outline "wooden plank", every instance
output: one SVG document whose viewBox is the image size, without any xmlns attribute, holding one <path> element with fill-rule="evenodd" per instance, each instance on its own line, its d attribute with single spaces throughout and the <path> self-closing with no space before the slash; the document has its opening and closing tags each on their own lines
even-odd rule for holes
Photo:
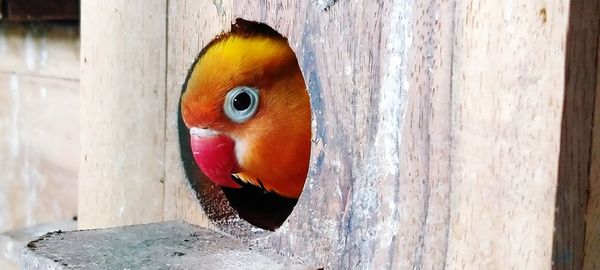
<svg viewBox="0 0 600 270">
<path fill-rule="evenodd" d="M 310 92 L 313 109 L 313 139 L 311 167 L 306 187 L 293 213 L 280 229 L 272 233 L 256 233 L 248 238 L 258 243 L 317 263 L 328 268 L 444 268 L 516 268 L 537 269 L 550 267 L 554 207 L 561 117 L 568 1 L 555 0 L 548 3 L 516 3 L 501 5 L 476 1 L 422 1 L 417 4 L 392 1 L 364 3 L 345 1 L 300 2 L 294 1 L 264 1 L 259 5 L 249 1 L 213 1 L 213 5 L 169 1 L 169 91 L 177 92 L 194 57 L 215 32 L 228 29 L 227 20 L 238 17 L 268 23 L 288 38 L 299 59 Z M 179 206 L 165 209 L 165 214 L 204 224 L 207 216 L 190 199 L 179 182 L 179 192 L 166 192 L 164 201 L 180 201 Z M 175 113 L 177 94 L 168 94 L 168 113 Z M 177 168 L 181 165 L 172 152 L 166 168 Z M 173 182 L 185 181 L 180 167 L 172 177 Z M 167 135 L 168 140 L 176 140 L 172 126 Z M 176 210 L 192 205 L 192 211 Z"/>
<path fill-rule="evenodd" d="M 169 80 L 176 81 L 169 89 L 180 88 L 190 65 L 197 54 L 219 29 L 228 30 L 231 19 L 237 17 L 265 22 L 274 27 L 287 37 L 298 56 L 310 91 L 313 109 L 314 144 L 309 179 L 299 203 L 286 223 L 275 233 L 254 235 L 254 240 L 286 254 L 303 257 L 332 269 L 354 267 L 362 268 L 443 267 L 449 221 L 449 186 L 446 179 L 449 168 L 449 105 L 447 101 L 450 89 L 452 2 L 427 2 L 415 6 L 387 1 L 362 5 L 358 3 L 348 2 L 326 5 L 285 1 L 281 2 L 267 1 L 261 5 L 250 2 L 217 1 L 213 5 L 170 2 L 169 27 Z M 179 217 L 188 220 L 207 218 L 199 211 L 194 215 L 175 213 Z M 410 31 L 423 33 L 415 37 L 419 46 L 410 45 Z M 184 181 L 184 176 L 170 174 L 174 181 Z M 167 162 L 176 164 L 172 168 L 182 167 L 177 159 Z M 217 31 L 196 31 L 208 28 L 216 25 Z M 177 93 L 169 98 L 174 105 L 178 98 Z M 167 192 L 165 201 L 176 194 Z M 183 196 L 185 202 L 190 205 L 189 196 Z M 379 130 L 377 135 L 364 130 Z M 357 18 L 350 22 L 341 18 Z M 174 210 L 165 209 L 166 216 Z M 220 228 L 228 231 L 233 228 Z"/>
<path fill-rule="evenodd" d="M 593 181 L 590 174 L 592 138 L 592 132 L 594 108 L 596 81 L 598 45 L 598 38 L 600 34 L 600 5 L 599 1 L 571 0 L 568 33 L 568 41 L 566 45 L 566 75 L 564 105 L 562 120 L 562 130 L 556 208 L 556 213 L 553 258 L 553 269 L 582 269 L 584 257 L 594 257 L 593 253 L 584 254 L 586 231 L 595 231 L 595 225 L 586 226 L 586 215 L 589 222 L 593 222 L 593 215 L 585 214 L 590 204 L 595 198 L 587 196 Z"/>
<path fill-rule="evenodd" d="M 0 154 L 0 158 L 5 161 L 0 164 L 0 188 L 3 196 L 0 196 L 0 215 L 3 221 L 0 225 L 0 231 L 10 230 L 27 224 L 27 216 L 28 212 L 26 201 L 27 184 L 21 176 L 21 169 L 24 163 L 23 150 L 21 150 L 20 137 L 19 132 L 22 126 L 21 121 L 23 117 L 20 108 L 20 90 L 18 77 L 14 76 L 0 75 L 0 80 L 2 87 L 6 91 L 0 91 Z"/>
<path fill-rule="evenodd" d="M 177 124 L 177 112 L 182 85 L 189 69 L 200 50 L 218 34 L 230 26 L 232 3 L 228 1 L 203 1 L 186 0 L 182 1 L 169 3 L 168 47 L 167 88 L 167 95 L 166 146 L 165 170 L 169 173 L 165 174 L 165 197 L 164 210 L 165 220 L 183 219 L 194 224 L 212 228 L 212 225 L 198 202 L 195 192 L 191 188 L 181 165 L 181 160 Z M 198 11 L 202 11 L 202 16 L 197 16 Z"/>
<path fill-rule="evenodd" d="M 26 181 L 32 183 L 37 183 L 37 187 L 28 187 L 28 197 L 37 196 L 31 210 L 36 218 L 34 224 L 71 218 L 76 215 L 77 203 L 78 163 L 80 149 L 79 144 L 79 81 L 74 81 L 28 77 L 23 77 L 20 81 L 20 85 L 24 91 L 21 95 L 21 110 L 23 114 L 21 136 L 21 141 L 26 147 L 25 151 L 26 161 L 23 170 L 27 170 L 29 175 Z"/>
<path fill-rule="evenodd" d="M 114 0 L 110 1 L 84 1 L 82 7 L 82 51 L 81 142 L 79 216 L 79 228 L 102 227 L 159 221 L 163 219 L 165 136 L 166 31 L 166 0 L 144 1 Z"/>
<path fill-rule="evenodd" d="M 412 14 L 425 14 L 411 18 L 416 21 L 410 25 L 409 32 L 421 34 L 413 36 L 413 45 L 409 48 L 408 63 L 409 82 L 405 129 L 402 135 L 402 146 L 399 150 L 405 167 L 402 171 L 400 187 L 401 208 L 411 208 L 413 213 L 403 218 L 403 224 L 411 224 L 411 219 L 418 215 L 421 219 L 414 221 L 414 226 L 398 228 L 405 240 L 397 241 L 393 261 L 401 261 L 407 258 L 414 258 L 413 267 L 424 269 L 441 269 L 447 260 L 451 204 L 450 199 L 451 185 L 449 178 L 451 167 L 452 126 L 449 120 L 451 115 L 451 88 L 453 41 L 454 1 L 418 1 Z M 390 29 L 387 33 L 404 32 L 404 29 Z M 411 235 L 413 243 L 405 241 Z M 394 69 L 394 65 L 388 65 L 388 69 Z"/>
<path fill-rule="evenodd" d="M 79 20 L 80 0 L 30 0 L 26 1 L 16 0 L 3 0 L 7 2 L 2 6 L 5 14 L 4 19 L 20 21 L 47 20 Z"/>
<path fill-rule="evenodd" d="M 600 269 L 600 65 L 600 33 L 600 24 L 596 24 L 599 28 L 596 29 L 598 40 L 596 44 L 597 53 L 596 60 L 596 69 L 595 102 L 593 120 L 593 129 L 591 133 L 592 145 L 590 156 L 591 156 L 589 168 L 589 188 L 586 217 L 585 232 L 585 247 L 583 261 L 583 269 Z"/>
<path fill-rule="evenodd" d="M 452 203 L 450 237 L 447 266 L 451 269 L 461 269 L 467 266 L 473 269 L 549 269 L 551 264 L 554 207 L 560 139 L 560 128 L 565 78 L 565 46 L 569 1 L 556 0 L 502 3 L 486 1 L 457 1 L 455 19 L 455 39 L 452 75 L 452 111 L 453 139 L 451 167 Z"/>
<path fill-rule="evenodd" d="M 79 143 L 79 83 L 75 81 L 49 78 L 0 74 L 0 83 L 6 90 L 0 96 L 0 118 L 2 123 L 0 127 L 0 157 L 2 161 L 0 168 L 0 231 L 29 226 L 40 223 L 69 219 L 77 215 L 77 195 Z"/>
<path fill-rule="evenodd" d="M 50 24 L 31 26 L 27 26 L 15 24 L 2 24 L 0 27 L 0 73 L 15 73 L 27 75 L 52 77 L 79 80 L 79 70 L 79 27 Z"/>
</svg>

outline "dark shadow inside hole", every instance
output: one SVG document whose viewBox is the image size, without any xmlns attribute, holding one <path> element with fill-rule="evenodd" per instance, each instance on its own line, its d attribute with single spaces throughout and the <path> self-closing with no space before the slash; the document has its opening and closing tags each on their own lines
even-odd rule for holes
<svg viewBox="0 0 600 270">
<path fill-rule="evenodd" d="M 190 140 L 190 129 L 184 124 L 181 108 L 181 97 L 178 108 L 178 131 L 181 157 L 185 173 L 196 196 L 209 218 L 219 224 L 237 223 L 235 218 L 239 217 L 251 224 L 262 229 L 273 231 L 283 223 L 291 213 L 298 199 L 287 198 L 271 192 L 266 192 L 263 188 L 236 181 L 242 188 L 230 188 L 217 186 L 206 177 L 198 166 L 193 156 Z M 232 31 L 242 31 L 257 31 L 264 35 L 271 35 L 280 38 L 284 38 L 273 29 L 265 24 L 245 21 L 238 19 L 232 27 Z M 214 41 L 206 46 L 200 53 L 190 68 L 181 92 L 183 97 L 193 70 L 199 60 Z"/>
<path fill-rule="evenodd" d="M 280 226 L 287 218 L 291 213 L 297 201 L 296 199 L 285 198 L 274 193 L 269 193 L 265 192 L 261 189 L 249 184 L 245 184 L 241 189 L 227 188 L 222 188 L 223 191 L 230 204 L 238 213 L 241 218 L 258 227 L 269 230 L 273 230 Z"/>
</svg>

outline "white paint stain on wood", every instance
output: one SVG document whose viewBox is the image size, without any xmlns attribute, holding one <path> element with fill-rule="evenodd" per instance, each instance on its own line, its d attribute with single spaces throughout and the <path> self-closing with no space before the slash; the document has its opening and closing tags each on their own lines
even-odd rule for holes
<svg viewBox="0 0 600 270">
<path fill-rule="evenodd" d="M 380 158 L 383 163 L 383 168 L 390 168 L 388 174 L 397 175 L 400 161 L 398 153 L 401 139 L 401 131 L 403 128 L 403 121 L 406 110 L 406 94 L 409 90 L 409 81 L 407 71 L 407 66 L 408 52 L 411 46 L 411 33 L 409 30 L 409 24 L 411 17 L 410 4 L 404 5 L 400 3 L 394 3 L 390 16 L 390 28 L 395 30 L 390 33 L 391 34 L 385 47 L 388 52 L 388 62 L 384 64 L 383 77 L 381 81 L 381 86 L 378 111 L 381 113 L 381 119 L 378 124 L 378 128 L 375 137 L 376 158 Z"/>
<path fill-rule="evenodd" d="M 410 90 L 408 66 L 409 53 L 412 43 L 412 34 L 410 30 L 410 23 L 412 19 L 412 4 L 405 1 L 395 1 L 390 12 L 390 32 L 385 46 L 388 56 L 388 62 L 382 64 L 383 72 L 378 109 L 381 118 L 378 123 L 378 127 L 375 137 L 374 149 L 371 153 L 372 159 L 381 163 L 375 167 L 366 166 L 375 173 L 380 172 L 383 179 L 394 179 L 399 177 L 399 168 L 401 167 L 400 148 L 404 126 L 404 121 L 408 102 L 406 93 Z M 400 221 L 393 218 L 395 213 L 401 211 L 400 205 L 392 195 L 381 199 L 383 203 L 379 208 L 388 218 L 383 220 L 376 224 L 374 230 L 380 234 L 381 241 L 376 244 L 375 250 L 389 250 L 397 233 L 397 225 Z M 375 192 L 383 191 L 386 187 L 380 185 Z M 378 198 L 377 194 L 373 194 L 372 199 Z"/>
</svg>

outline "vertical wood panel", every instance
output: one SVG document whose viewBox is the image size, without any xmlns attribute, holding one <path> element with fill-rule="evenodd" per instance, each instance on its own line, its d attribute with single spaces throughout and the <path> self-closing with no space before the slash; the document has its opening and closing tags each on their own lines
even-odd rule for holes
<svg viewBox="0 0 600 270">
<path fill-rule="evenodd" d="M 82 142 L 80 186 L 79 224 L 80 228 L 102 227 L 159 221 L 163 219 L 165 139 L 166 27 L 166 0 L 143 1 L 115 0 L 111 1 L 82 1 L 82 34 L 82 101 L 81 130 Z"/>
<path fill-rule="evenodd" d="M 412 160 L 404 154 L 407 148 L 426 153 L 422 129 L 412 130 L 419 135 L 401 142 L 403 133 L 411 129 L 405 126 L 407 113 L 409 89 L 419 88 L 409 82 L 413 65 L 419 63 L 428 66 L 421 58 L 409 59 L 409 52 L 414 34 L 409 31 L 421 15 L 410 3 L 398 1 L 362 2 L 353 1 L 320 3 L 316 2 L 278 4 L 267 0 L 263 5 L 235 2 L 235 15 L 268 23 L 288 37 L 291 45 L 298 55 L 303 73 L 308 84 L 313 109 L 314 139 L 310 173 L 303 194 L 289 219 L 277 232 L 260 237 L 256 241 L 275 248 L 285 253 L 307 258 L 332 269 L 356 268 L 371 269 L 409 267 L 418 267 L 422 262 L 419 258 L 425 218 L 427 211 L 424 192 L 427 188 L 427 172 L 421 170 L 425 159 Z M 411 116 L 417 121 L 425 112 L 417 105 Z M 427 259 L 434 265 L 441 266 L 444 258 L 431 256 Z M 420 99 L 419 94 L 410 97 Z M 431 44 L 419 44 L 426 47 Z"/>
<path fill-rule="evenodd" d="M 568 1 L 556 0 L 552 1 L 519 1 L 503 3 L 487 1 L 457 1 L 455 19 L 455 42 L 453 62 L 452 111 L 453 141 L 452 152 L 452 196 L 450 240 L 447 266 L 451 269 L 549 269 L 551 260 L 554 206 L 560 138 L 560 125 L 563 100 L 564 70 Z"/>
<path fill-rule="evenodd" d="M 402 254 L 413 248 L 415 261 L 412 266 L 423 269 L 441 269 L 447 259 L 449 230 L 451 185 L 450 180 L 451 126 L 451 82 L 454 16 L 454 1 L 419 1 L 415 6 L 414 14 L 422 14 L 412 17 L 413 22 L 409 31 L 413 39 L 409 57 L 410 86 L 407 92 L 409 96 L 406 118 L 407 123 L 402 138 L 402 148 L 399 153 L 404 156 L 405 169 L 402 174 L 403 183 L 400 184 L 402 208 L 410 198 L 420 198 L 414 207 L 422 211 L 418 223 L 413 226 L 416 245 L 411 247 L 405 240 L 397 241 L 394 261 L 399 262 L 406 260 Z M 420 187 L 420 196 L 415 196 L 416 192 L 402 187 L 408 186 Z M 409 226 L 400 225 L 399 231 L 408 231 Z M 400 29 L 395 29 L 395 32 L 405 32 Z M 414 217 L 404 217 L 409 219 Z"/>
<path fill-rule="evenodd" d="M 77 187 L 79 140 L 78 132 L 79 82 L 59 79 L 30 76 L 8 75 L 0 73 L 0 161 L 0 231 L 24 227 L 46 222 L 53 222 L 71 218 L 77 214 Z"/>
<path fill-rule="evenodd" d="M 79 44 L 78 27 L 51 24 L 45 25 L 26 26 L 14 24 L 2 24 L 0 28 L 0 161 L 0 231 L 4 231 L 47 222 L 57 222 L 77 216 L 77 183 L 79 155 L 79 56 Z"/>
<path fill-rule="evenodd" d="M 593 225 L 586 227 L 586 219 L 594 219 L 593 215 L 585 215 L 589 204 L 588 200 L 593 203 L 594 197 L 587 197 L 591 194 L 590 185 L 592 180 L 590 172 L 593 130 L 594 96 L 596 85 L 596 79 L 598 46 L 597 41 L 600 34 L 600 2 L 585 0 L 572 0 L 570 4 L 570 11 L 566 52 L 565 87 L 564 108 L 562 116 L 562 132 L 557 193 L 555 229 L 553 255 L 553 269 L 582 269 L 584 257 L 596 257 L 592 254 L 584 255 L 586 232 L 596 230 Z"/>
<path fill-rule="evenodd" d="M 207 218 L 187 180 L 182 166 L 177 128 L 177 111 L 182 87 L 189 69 L 202 48 L 218 34 L 231 26 L 231 1 L 205 1 L 185 0 L 183 1 L 170 1 L 168 9 L 169 22 L 168 27 L 169 40 L 168 40 L 167 95 L 166 128 L 166 151 L 165 199 L 164 210 L 166 220 L 183 219 L 195 224 L 214 228 Z"/>
<path fill-rule="evenodd" d="M 596 55 L 596 61 L 595 100 L 593 120 L 593 129 L 591 133 L 592 144 L 590 156 L 589 171 L 589 188 L 586 217 L 585 244 L 583 266 L 584 269 L 600 269 L 600 18 L 596 16 L 598 22 L 596 31 L 598 39 L 596 45 L 597 54 Z"/>
<path fill-rule="evenodd" d="M 79 82 L 48 78 L 21 77 L 19 83 L 21 99 L 22 127 L 20 132 L 21 142 L 24 147 L 25 163 L 21 175 L 29 186 L 25 197 L 29 202 L 32 219 L 28 225 L 60 221 L 71 218 L 76 215 L 77 205 L 77 199 L 79 139 Z M 57 124 L 57 119 L 61 120 Z"/>
<path fill-rule="evenodd" d="M 26 201 L 18 198 L 26 198 L 26 189 L 24 181 L 20 181 L 19 170 L 15 168 L 21 168 L 22 164 L 22 157 L 19 132 L 21 125 L 22 114 L 20 108 L 20 92 L 17 75 L 9 76 L 4 75 L 0 77 L 0 84 L 3 91 L 0 91 L 0 101 L 2 105 L 0 108 L 0 141 L 0 156 L 3 160 L 0 170 L 0 187 L 4 190 L 10 190 L 11 192 L 0 197 L 0 215 L 3 220 L 0 231 L 13 229 L 26 224 Z M 8 181 L 12 179 L 19 179 L 14 181 Z"/>
</svg>

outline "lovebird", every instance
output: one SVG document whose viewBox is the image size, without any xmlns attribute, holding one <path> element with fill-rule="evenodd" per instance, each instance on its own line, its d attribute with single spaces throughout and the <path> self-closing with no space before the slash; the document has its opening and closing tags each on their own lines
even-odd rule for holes
<svg viewBox="0 0 600 270">
<path fill-rule="evenodd" d="M 202 50 L 189 72 L 180 101 L 180 112 L 185 126 L 189 129 L 191 150 L 196 163 L 207 178 L 215 184 L 225 189 L 241 189 L 248 184 L 269 194 L 296 201 L 302 192 L 308 171 L 311 140 L 311 112 L 309 95 L 295 54 L 288 44 L 287 39 L 265 24 L 238 19 L 232 26 L 232 30 L 218 36 Z"/>
</svg>

